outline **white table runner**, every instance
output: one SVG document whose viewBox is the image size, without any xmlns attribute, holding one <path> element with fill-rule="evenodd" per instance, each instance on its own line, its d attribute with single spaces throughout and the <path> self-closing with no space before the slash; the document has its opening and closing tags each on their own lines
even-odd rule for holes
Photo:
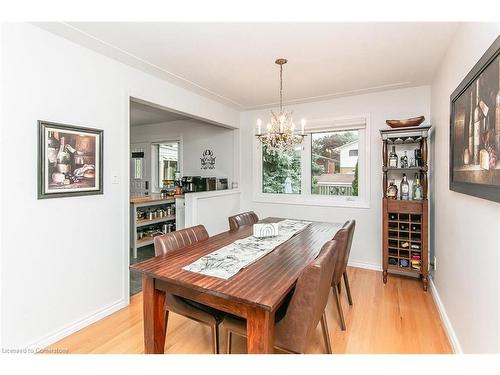
<svg viewBox="0 0 500 375">
<path fill-rule="evenodd" d="M 194 272 L 209 276 L 221 278 L 226 280 L 238 273 L 242 269 L 267 254 L 302 230 L 308 226 L 312 222 L 285 219 L 279 223 L 279 235 L 274 237 L 258 238 L 251 236 L 244 238 L 204 256 L 189 265 L 183 267 L 183 270 Z"/>
</svg>

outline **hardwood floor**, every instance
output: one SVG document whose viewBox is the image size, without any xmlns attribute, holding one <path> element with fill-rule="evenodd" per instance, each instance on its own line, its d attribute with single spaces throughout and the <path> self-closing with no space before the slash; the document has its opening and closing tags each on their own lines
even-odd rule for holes
<svg viewBox="0 0 500 375">
<path fill-rule="evenodd" d="M 341 295 L 347 327 L 347 331 L 341 331 L 335 306 L 331 293 L 327 308 L 327 318 L 334 353 L 452 353 L 451 349 L 430 292 L 423 292 L 421 282 L 417 279 L 389 275 L 388 283 L 384 286 L 381 272 L 349 267 L 348 271 L 354 305 L 349 307 L 344 288 Z M 50 348 L 66 349 L 71 353 L 143 353 L 142 293 L 132 297 L 129 306 L 77 332 L 54 344 Z M 201 354 L 211 353 L 211 335 L 208 327 L 172 313 L 169 317 L 165 353 Z M 320 324 L 318 326 L 309 346 L 308 353 L 325 353 Z M 246 353 L 246 344 L 244 338 L 233 336 L 233 353 Z M 226 348 L 223 341 L 221 348 Z"/>
</svg>

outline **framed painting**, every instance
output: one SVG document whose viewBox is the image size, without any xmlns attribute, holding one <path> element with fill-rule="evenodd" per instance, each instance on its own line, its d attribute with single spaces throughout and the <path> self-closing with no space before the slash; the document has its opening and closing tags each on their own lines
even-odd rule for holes
<svg viewBox="0 0 500 375">
<path fill-rule="evenodd" d="M 450 165 L 449 170 L 450 190 L 494 201 L 500 202 L 500 37 L 498 37 L 460 84 L 450 97 L 451 106 L 450 115 Z"/>
<path fill-rule="evenodd" d="M 75 126 L 44 121 L 38 121 L 38 199 L 101 194 L 103 193 L 103 130 Z"/>
</svg>

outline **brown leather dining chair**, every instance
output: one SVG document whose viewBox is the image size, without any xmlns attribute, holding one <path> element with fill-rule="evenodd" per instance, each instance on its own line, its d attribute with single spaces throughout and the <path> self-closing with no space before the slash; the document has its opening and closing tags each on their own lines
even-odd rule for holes
<svg viewBox="0 0 500 375">
<path fill-rule="evenodd" d="M 346 330 L 346 326 L 342 306 L 340 297 L 341 287 L 341 281 L 343 277 L 349 304 L 349 305 L 353 305 L 349 282 L 347 272 L 347 266 L 351 248 L 355 227 L 355 220 L 350 220 L 345 222 L 342 228 L 335 234 L 334 238 L 339 244 L 339 261 L 336 266 L 334 271 L 331 285 L 332 287 L 332 291 L 338 310 L 342 330 Z"/>
<path fill-rule="evenodd" d="M 210 327 L 212 333 L 213 351 L 217 355 L 219 352 L 219 340 L 218 327 L 225 313 L 210 307 L 182 297 L 176 296 L 167 292 L 165 302 L 165 309 L 206 325 Z M 195 243 L 209 238 L 207 231 L 203 225 L 192 227 L 158 236 L 154 238 L 155 255 L 160 256 L 172 251 L 178 250 Z M 168 315 L 165 316 L 166 321 L 165 330 L 168 322 Z"/>
<path fill-rule="evenodd" d="M 250 212 L 246 212 L 235 215 L 228 218 L 230 230 L 237 230 L 240 226 L 250 224 L 254 224 L 258 222 L 259 220 L 258 216 L 252 211 L 248 211 Z"/>
<path fill-rule="evenodd" d="M 318 324 L 321 320 L 324 341 L 328 354 L 332 352 L 325 312 L 333 271 L 339 255 L 338 242 L 333 240 L 327 242 L 322 248 L 319 254 L 302 272 L 298 279 L 294 290 L 291 295 L 286 311 L 280 320 L 277 312 L 275 316 L 275 348 L 290 353 L 304 353 L 308 343 Z M 232 337 L 233 333 L 246 337 L 246 321 L 241 318 L 226 316 L 221 323 L 221 330 L 226 339 L 226 345 L 227 353 L 230 354 Z"/>
</svg>

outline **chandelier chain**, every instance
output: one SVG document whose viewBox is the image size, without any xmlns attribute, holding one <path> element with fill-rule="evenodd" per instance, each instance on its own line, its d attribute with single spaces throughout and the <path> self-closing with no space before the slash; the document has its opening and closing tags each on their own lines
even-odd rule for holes
<svg viewBox="0 0 500 375">
<path fill-rule="evenodd" d="M 283 111 L 283 82 L 282 78 L 283 70 L 283 66 L 284 65 L 280 64 L 280 113 L 284 112 Z"/>
</svg>

